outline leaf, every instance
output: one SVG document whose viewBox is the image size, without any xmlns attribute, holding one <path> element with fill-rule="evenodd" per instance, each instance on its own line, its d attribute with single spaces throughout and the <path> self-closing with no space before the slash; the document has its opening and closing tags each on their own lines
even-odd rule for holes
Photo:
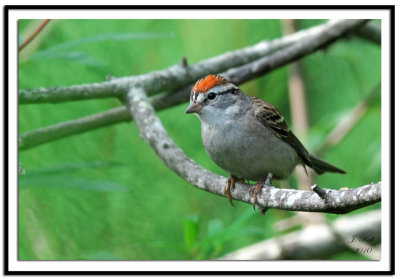
<svg viewBox="0 0 400 279">
<path fill-rule="evenodd" d="M 200 243 L 200 247 L 204 248 L 212 245 L 216 247 L 243 236 L 254 235 L 263 235 L 263 230 L 256 228 L 252 227 L 248 227 L 248 221 L 253 217 L 258 214 L 252 210 L 250 210 L 240 216 L 228 227 L 224 228 L 222 222 L 219 220 L 211 220 L 208 224 L 208 231 L 207 235 Z"/>
<path fill-rule="evenodd" d="M 212 236 L 217 235 L 223 232 L 224 231 L 224 227 L 222 221 L 218 219 L 213 219 L 215 220 L 211 220 L 208 222 L 207 231 L 207 236 Z"/>
<path fill-rule="evenodd" d="M 176 242 L 170 241 L 161 241 L 155 240 L 148 243 L 146 244 L 149 246 L 151 246 L 159 248 L 163 248 L 180 252 L 182 252 L 186 249 L 185 248 L 182 244 Z"/>
<path fill-rule="evenodd" d="M 199 231 L 200 217 L 199 215 L 192 215 L 187 217 L 186 217 L 184 221 L 184 235 L 185 243 L 186 247 L 190 249 L 198 238 Z"/>
<path fill-rule="evenodd" d="M 94 168 L 99 168 L 104 167 L 111 168 L 126 165 L 120 162 L 104 161 L 95 161 L 93 162 L 68 163 L 61 164 L 50 167 L 37 170 L 30 171 L 26 174 L 29 175 L 35 175 L 39 174 L 41 175 L 48 174 L 53 174 L 68 173 L 76 171 L 79 171 L 83 169 Z"/>
<path fill-rule="evenodd" d="M 18 34 L 18 46 L 20 46 L 23 42 L 23 36 L 20 34 Z"/>
<path fill-rule="evenodd" d="M 82 45 L 95 42 L 110 41 L 123 41 L 141 39 L 156 39 L 169 37 L 173 37 L 175 33 L 171 32 L 167 33 L 146 32 L 144 33 L 108 33 L 76 40 L 74 40 L 52 46 L 42 51 L 36 53 L 34 56 L 40 56 L 46 53 L 58 51 L 63 49 L 76 47 Z"/>
<path fill-rule="evenodd" d="M 253 217 L 258 215 L 254 210 L 250 209 L 248 211 L 241 215 L 234 221 L 229 228 L 230 229 L 239 229 L 245 227 L 247 222 Z"/>
<path fill-rule="evenodd" d="M 105 260 L 124 260 L 118 257 L 113 254 L 106 251 L 96 251 L 94 252 L 90 252 L 86 254 L 83 254 L 80 258 L 83 260 L 94 260 L 98 261 Z"/>
<path fill-rule="evenodd" d="M 215 258 L 219 256 L 223 251 L 224 245 L 236 239 L 247 237 L 251 235 L 257 235 L 262 236 L 264 232 L 262 229 L 255 227 L 249 227 L 248 222 L 251 218 L 258 214 L 250 210 L 240 216 L 228 227 L 224 228 L 223 224 L 220 220 L 216 219 L 209 221 L 207 228 L 207 233 L 206 237 L 199 242 L 197 244 L 199 248 L 199 252 L 197 254 L 196 259 L 206 259 Z"/>
<path fill-rule="evenodd" d="M 89 190 L 100 191 L 128 191 L 126 187 L 113 182 L 101 180 L 94 180 L 86 178 L 80 178 L 71 176 L 71 173 L 90 168 L 96 168 L 105 167 L 110 168 L 124 165 L 118 162 L 96 161 L 94 162 L 68 163 L 62 164 L 47 168 L 31 171 L 19 176 L 19 189 L 23 189 L 33 187 L 45 187 L 56 188 Z"/>
<path fill-rule="evenodd" d="M 79 51 L 65 51 L 61 52 L 54 52 L 46 53 L 40 56 L 34 55 L 30 58 L 33 60 L 44 59 L 59 59 L 72 62 L 75 62 L 86 65 L 98 67 L 102 67 L 107 66 L 107 64 L 91 56 L 90 56 L 83 52 Z"/>
<path fill-rule="evenodd" d="M 71 51 L 65 50 L 68 49 L 75 48 L 85 44 L 96 42 L 109 41 L 123 41 L 137 39 L 154 39 L 159 38 L 172 37 L 174 33 L 110 33 L 106 34 L 102 34 L 92 37 L 85 38 L 71 41 L 64 43 L 58 44 L 41 51 L 35 53 L 30 57 L 26 60 L 53 59 L 59 59 L 67 61 L 75 62 L 86 65 L 97 67 L 102 67 L 107 66 L 107 64 L 89 55 L 84 52 L 75 50 Z"/>
<path fill-rule="evenodd" d="M 25 175 L 19 177 L 19 188 L 20 190 L 28 188 L 37 187 L 45 188 L 44 187 L 63 189 L 78 189 L 83 190 L 106 191 L 125 191 L 129 190 L 126 187 L 113 182 L 106 181 L 100 180 L 93 180 L 85 178 L 80 178 L 68 176 L 56 175 Z"/>
</svg>

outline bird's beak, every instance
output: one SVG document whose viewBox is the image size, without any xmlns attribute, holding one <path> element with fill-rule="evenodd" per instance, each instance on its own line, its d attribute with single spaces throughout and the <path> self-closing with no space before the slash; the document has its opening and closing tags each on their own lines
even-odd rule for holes
<svg viewBox="0 0 400 279">
<path fill-rule="evenodd" d="M 203 107 L 201 104 L 202 103 L 197 102 L 195 103 L 191 103 L 187 108 L 185 111 L 186 115 L 188 113 L 196 113 L 200 111 Z"/>
</svg>

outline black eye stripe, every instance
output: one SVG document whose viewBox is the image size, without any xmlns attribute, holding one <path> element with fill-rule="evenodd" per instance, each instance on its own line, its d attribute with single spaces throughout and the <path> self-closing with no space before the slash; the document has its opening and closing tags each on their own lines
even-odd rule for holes
<svg viewBox="0 0 400 279">
<path fill-rule="evenodd" d="M 206 97 L 204 101 L 207 102 L 207 100 L 211 100 L 215 99 L 218 95 L 231 94 L 235 94 L 235 95 L 239 93 L 239 89 L 235 88 L 222 92 L 218 93 L 213 92 L 209 92 Z M 192 99 L 193 101 L 197 101 L 197 99 L 200 94 L 199 92 L 195 91 L 192 95 Z"/>
<path fill-rule="evenodd" d="M 233 89 L 220 93 L 220 95 L 225 94 L 238 94 L 239 92 L 239 90 L 237 89 Z"/>
<path fill-rule="evenodd" d="M 217 94 L 213 92 L 208 93 L 208 95 L 212 93 L 217 95 L 232 94 L 238 94 L 239 92 L 239 90 L 237 89 L 232 89 L 230 90 L 218 93 Z"/>
<path fill-rule="evenodd" d="M 210 100 L 215 99 L 216 95 L 217 97 L 216 93 L 212 92 L 211 92 L 207 94 L 209 95 L 207 96 L 209 100 L 210 98 Z"/>
</svg>

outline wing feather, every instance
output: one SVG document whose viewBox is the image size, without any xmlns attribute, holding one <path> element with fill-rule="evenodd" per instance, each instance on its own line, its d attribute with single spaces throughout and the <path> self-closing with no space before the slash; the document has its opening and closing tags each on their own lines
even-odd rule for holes
<svg viewBox="0 0 400 279">
<path fill-rule="evenodd" d="M 284 118 L 278 110 L 272 105 L 258 98 L 253 97 L 254 109 L 256 118 L 266 127 L 270 129 L 277 137 L 281 139 L 295 149 L 299 155 L 302 159 L 304 164 L 311 166 L 311 163 L 308 152 L 301 142 L 298 139 L 290 130 Z"/>
</svg>

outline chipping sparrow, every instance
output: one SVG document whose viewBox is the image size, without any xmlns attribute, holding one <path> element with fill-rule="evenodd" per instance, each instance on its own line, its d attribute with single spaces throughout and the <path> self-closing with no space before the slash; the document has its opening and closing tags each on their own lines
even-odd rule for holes
<svg viewBox="0 0 400 279">
<path fill-rule="evenodd" d="M 210 158 L 218 165 L 230 174 L 225 193 L 232 204 L 231 191 L 237 181 L 245 179 L 259 181 L 254 187 L 254 199 L 253 208 L 257 203 L 257 196 L 260 192 L 264 183 L 271 186 L 271 179 L 282 179 L 287 178 L 298 164 L 306 165 L 312 168 L 319 174 L 330 172 L 344 173 L 346 172 L 310 154 L 302 144 L 290 130 L 280 112 L 272 105 L 260 99 L 246 95 L 236 86 L 220 75 L 208 75 L 196 83 L 191 92 L 189 106 L 184 113 L 195 113 L 201 122 L 201 131 L 203 144 Z"/>
</svg>

